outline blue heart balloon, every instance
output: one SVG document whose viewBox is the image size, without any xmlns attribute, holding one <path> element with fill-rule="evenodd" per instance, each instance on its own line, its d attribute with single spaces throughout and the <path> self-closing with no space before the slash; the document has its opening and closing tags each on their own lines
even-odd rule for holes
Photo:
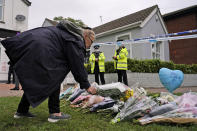
<svg viewBox="0 0 197 131">
<path fill-rule="evenodd" d="M 159 71 L 159 77 L 161 82 L 168 91 L 172 93 L 172 92 L 178 88 L 179 88 L 183 81 L 184 77 L 184 75 L 182 71 L 178 70 L 171 70 L 167 68 L 161 68 Z"/>
</svg>

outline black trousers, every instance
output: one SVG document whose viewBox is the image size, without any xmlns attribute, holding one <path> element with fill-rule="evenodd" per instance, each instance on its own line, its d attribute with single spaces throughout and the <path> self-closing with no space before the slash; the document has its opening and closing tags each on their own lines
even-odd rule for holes
<svg viewBox="0 0 197 131">
<path fill-rule="evenodd" d="M 124 84 L 128 86 L 128 83 L 126 70 L 117 70 L 118 78 L 118 82 L 122 82 L 123 79 Z"/>
<path fill-rule="evenodd" d="M 100 76 L 101 83 L 102 85 L 105 84 L 104 73 L 105 72 L 100 72 L 99 69 L 98 65 L 97 67 L 96 65 L 94 71 L 95 77 L 95 81 L 98 85 L 99 83 L 99 74 Z"/>
<path fill-rule="evenodd" d="M 60 111 L 60 99 L 59 101 L 60 88 L 57 88 L 59 89 L 55 91 L 49 96 L 48 103 L 49 112 L 50 114 L 55 113 L 59 113 Z M 27 99 L 25 95 L 25 93 L 24 93 L 18 106 L 17 112 L 20 113 L 27 113 L 29 110 L 30 104 Z"/>
</svg>

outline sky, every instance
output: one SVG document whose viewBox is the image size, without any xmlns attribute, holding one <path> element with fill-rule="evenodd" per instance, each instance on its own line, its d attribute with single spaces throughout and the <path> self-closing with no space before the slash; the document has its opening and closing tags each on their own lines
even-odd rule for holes
<svg viewBox="0 0 197 131">
<path fill-rule="evenodd" d="M 92 28 L 106 23 L 119 18 L 136 12 L 152 6 L 157 4 L 160 10 L 162 15 L 168 13 L 181 9 L 185 8 L 190 6 L 197 5 L 197 0 L 28 0 L 33 3 L 31 5 L 29 8 L 29 16 L 28 29 L 30 29 L 42 26 L 43 22 L 44 22 L 45 18 L 52 19 L 57 16 L 62 16 L 66 18 L 69 17 L 82 20 L 87 26 L 92 27 Z"/>
</svg>

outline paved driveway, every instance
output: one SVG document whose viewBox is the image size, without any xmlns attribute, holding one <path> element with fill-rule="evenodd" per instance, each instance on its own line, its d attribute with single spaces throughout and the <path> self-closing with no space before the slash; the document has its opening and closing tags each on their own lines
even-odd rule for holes
<svg viewBox="0 0 197 131">
<path fill-rule="evenodd" d="M 13 90 L 13 91 L 9 89 L 16 87 L 15 86 L 14 84 L 4 84 L 0 83 L 0 97 L 15 96 L 22 96 L 23 92 L 23 90 Z"/>
</svg>

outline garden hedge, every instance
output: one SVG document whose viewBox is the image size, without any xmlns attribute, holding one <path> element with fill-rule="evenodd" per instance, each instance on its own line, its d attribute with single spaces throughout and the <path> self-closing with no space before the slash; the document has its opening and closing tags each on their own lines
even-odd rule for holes
<svg viewBox="0 0 197 131">
<path fill-rule="evenodd" d="M 174 64 L 172 61 L 168 62 L 163 61 L 156 59 L 148 60 L 144 60 L 128 59 L 128 70 L 132 71 L 130 72 L 148 73 L 158 73 L 160 69 L 164 67 L 169 69 L 176 70 L 180 70 L 184 72 L 182 73 L 189 74 L 197 74 L 197 64 L 188 65 L 186 64 Z M 105 72 L 108 73 L 115 73 L 116 71 L 114 69 L 114 62 L 112 61 L 107 61 L 109 62 L 105 62 Z M 91 68 L 90 64 L 85 64 L 86 69 L 88 73 L 92 72 L 90 70 Z"/>
</svg>

